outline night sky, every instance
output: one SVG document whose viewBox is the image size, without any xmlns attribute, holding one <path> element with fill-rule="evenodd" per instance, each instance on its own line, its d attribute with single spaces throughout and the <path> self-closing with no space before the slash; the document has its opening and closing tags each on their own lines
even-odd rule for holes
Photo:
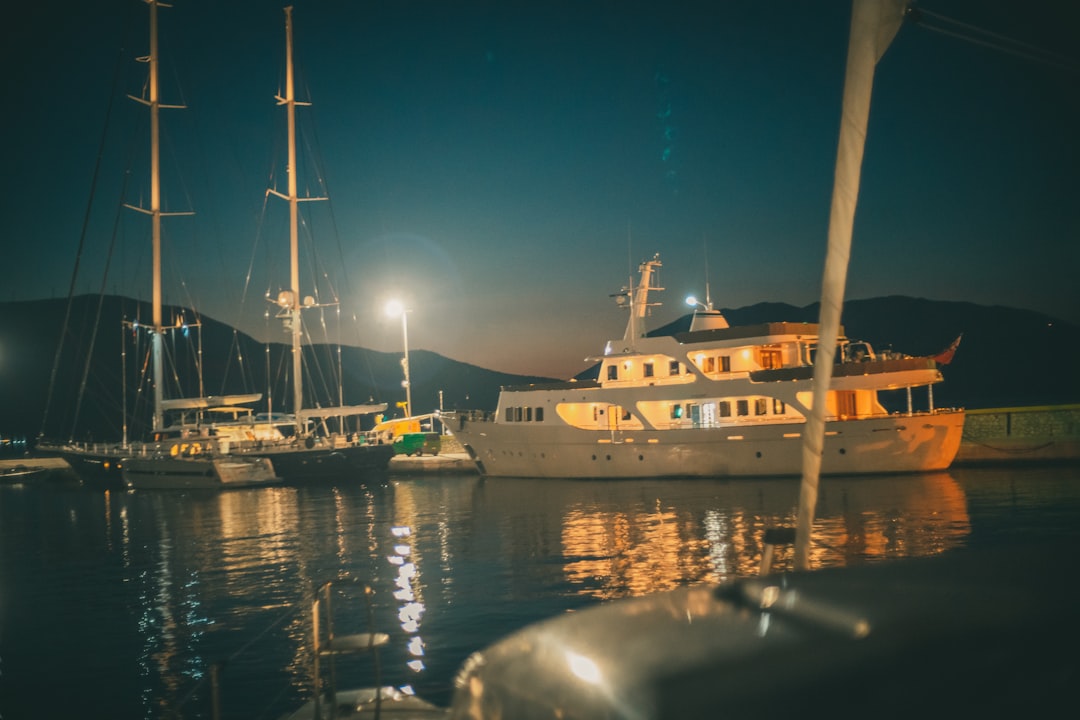
<svg viewBox="0 0 1080 720">
<path fill-rule="evenodd" d="M 650 323 L 654 328 L 687 312 L 682 298 L 709 290 L 716 307 L 739 307 L 768 300 L 807 306 L 820 295 L 850 15 L 849 0 L 806 2 L 470 2 L 297 0 L 293 14 L 298 97 L 314 104 L 299 110 L 302 194 L 329 195 L 330 202 L 305 203 L 302 290 L 326 303 L 340 297 L 341 323 L 326 309 L 329 337 L 386 352 L 401 351 L 401 322 L 384 317 L 384 302 L 394 296 L 408 304 L 409 345 L 492 369 L 557 377 L 576 375 L 626 323 L 612 299 L 641 260 L 660 252 L 664 303 Z M 965 34 L 977 27 L 1024 43 L 1024 55 L 1047 50 L 1058 59 L 1048 63 L 905 23 L 877 70 L 846 297 L 856 299 L 894 294 L 1027 308 L 1080 324 L 1080 60 L 1080 3 L 1073 1 L 926 0 L 918 7 L 959 23 L 933 23 Z M 149 299 L 150 250 L 146 217 L 117 207 L 148 197 L 147 111 L 123 95 L 139 95 L 146 76 L 148 7 L 138 0 L 29 4 L 2 25 L 5 161 L 2 232 L 6 274 L 0 300 L 66 297 L 93 189 L 77 291 L 97 293 L 113 242 L 107 292 Z M 287 340 L 264 297 L 288 285 L 286 203 L 266 196 L 269 185 L 285 190 L 284 110 L 273 99 L 284 83 L 284 4 L 259 0 L 178 0 L 160 11 L 162 102 L 189 106 L 162 112 L 165 209 L 197 214 L 165 220 L 166 302 L 190 306 L 263 339 Z"/>
</svg>

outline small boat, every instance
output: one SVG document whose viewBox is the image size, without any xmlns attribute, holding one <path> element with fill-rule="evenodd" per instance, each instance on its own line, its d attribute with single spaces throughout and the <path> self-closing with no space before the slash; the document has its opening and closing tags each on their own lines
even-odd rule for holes
<svg viewBox="0 0 1080 720">
<path fill-rule="evenodd" d="M 270 460 L 262 457 L 248 457 L 228 455 L 218 457 L 200 455 L 184 457 L 132 457 L 125 460 L 122 467 L 122 474 L 125 485 L 130 489 L 223 489 L 267 485 L 281 482 Z"/>
<path fill-rule="evenodd" d="M 977 551 L 960 548 L 935 557 L 747 578 L 716 586 L 700 585 L 597 605 L 529 626 L 472 655 L 456 677 L 451 718 L 619 718 L 645 720 L 662 718 L 919 717 L 1038 717 L 1071 703 L 1080 663 L 1072 649 L 1080 639 L 1080 622 L 1076 618 L 1077 561 L 1057 544 L 1036 542 Z"/>
<path fill-rule="evenodd" d="M 35 481 L 44 477 L 48 472 L 48 468 L 37 466 L 29 466 L 21 463 L 14 465 L 0 468 L 0 484 L 16 484 Z"/>
</svg>

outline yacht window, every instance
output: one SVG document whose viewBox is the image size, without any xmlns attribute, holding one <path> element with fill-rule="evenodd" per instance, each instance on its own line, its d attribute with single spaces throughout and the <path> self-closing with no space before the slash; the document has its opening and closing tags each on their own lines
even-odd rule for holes
<svg viewBox="0 0 1080 720">
<path fill-rule="evenodd" d="M 525 415 L 524 420 L 530 422 L 532 421 L 532 414 L 533 408 L 529 407 L 524 408 Z"/>
<path fill-rule="evenodd" d="M 760 365 L 762 369 L 774 369 L 779 368 L 782 366 L 780 350 L 774 349 L 762 349 L 760 352 Z"/>
<path fill-rule="evenodd" d="M 647 363 L 643 363 L 643 369 L 644 377 L 654 377 L 654 363 L 650 362 L 645 362 Z"/>
<path fill-rule="evenodd" d="M 676 360 L 671 360 L 669 366 L 669 375 L 680 375 L 680 363 Z"/>
<path fill-rule="evenodd" d="M 618 380 L 618 367 L 614 364 L 610 364 L 607 369 L 607 380 Z"/>
<path fill-rule="evenodd" d="M 622 420 L 627 421 L 631 419 L 631 414 L 629 410 L 627 409 L 623 409 L 622 414 Z"/>
<path fill-rule="evenodd" d="M 534 416 L 537 422 L 543 422 L 544 418 L 544 407 L 536 407 Z"/>
<path fill-rule="evenodd" d="M 784 402 L 777 399 L 773 399 L 773 413 L 779 415 L 785 414 L 786 410 Z"/>
<path fill-rule="evenodd" d="M 671 410 L 670 415 L 671 419 L 681 419 L 683 415 L 683 408 L 681 404 L 675 404 L 671 406 Z"/>
<path fill-rule="evenodd" d="M 719 415 L 721 417 L 731 417 L 731 405 L 730 401 L 725 400 L 718 403 Z"/>
<path fill-rule="evenodd" d="M 707 373 L 716 373 L 716 358 L 712 356 L 708 357 L 704 358 L 703 366 L 702 370 Z"/>
<path fill-rule="evenodd" d="M 756 398 L 755 401 L 755 415 L 763 415 L 767 414 L 767 398 Z"/>
<path fill-rule="evenodd" d="M 513 408 L 507 407 L 505 411 L 505 420 L 508 422 L 513 422 L 514 419 L 513 414 Z"/>
<path fill-rule="evenodd" d="M 731 360 L 730 356 L 721 356 L 719 357 L 721 369 L 719 370 L 722 372 L 731 372 Z"/>
<path fill-rule="evenodd" d="M 744 399 L 736 400 L 736 411 L 738 416 L 747 416 L 749 412 L 748 400 Z"/>
<path fill-rule="evenodd" d="M 518 406 L 519 407 L 515 407 L 515 421 L 522 422 L 522 407 Z"/>
</svg>

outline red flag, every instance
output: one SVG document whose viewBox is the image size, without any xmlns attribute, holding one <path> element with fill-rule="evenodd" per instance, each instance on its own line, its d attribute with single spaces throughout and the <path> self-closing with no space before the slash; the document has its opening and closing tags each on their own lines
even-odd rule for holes
<svg viewBox="0 0 1080 720">
<path fill-rule="evenodd" d="M 948 364 L 952 359 L 960 343 L 962 337 L 962 333 L 944 350 L 931 358 L 938 364 L 943 365 Z"/>
</svg>

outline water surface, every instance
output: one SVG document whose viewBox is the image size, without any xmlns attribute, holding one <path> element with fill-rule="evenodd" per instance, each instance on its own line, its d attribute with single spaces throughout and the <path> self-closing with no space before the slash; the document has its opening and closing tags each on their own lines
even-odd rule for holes
<svg viewBox="0 0 1080 720">
<path fill-rule="evenodd" d="M 317 585 L 333 580 L 335 631 L 358 632 L 369 629 L 361 584 L 372 586 L 374 625 L 392 638 L 382 657 L 384 680 L 445 706 L 450 700 L 453 676 L 466 656 L 528 623 L 596 603 L 699 583 L 716 583 L 757 573 L 765 528 L 794 524 L 799 479 L 627 481 L 495 479 L 468 475 L 397 477 L 372 485 L 240 489 L 222 492 L 104 491 L 57 482 L 0 488 L 0 717 L 14 720 L 48 707 L 45 717 L 210 718 L 207 672 L 212 663 L 228 660 L 221 674 L 223 718 L 275 718 L 306 700 L 312 679 L 310 601 Z M 830 567 L 931 555 L 957 548 L 1037 536 L 1075 536 L 1080 528 L 1080 467 L 1022 469 L 960 469 L 937 474 L 823 479 L 815 523 L 814 567 Z M 370 663 L 360 660 L 338 665 L 342 686 L 372 684 Z M 780 550 L 775 568 L 791 569 L 791 551 Z"/>
</svg>

